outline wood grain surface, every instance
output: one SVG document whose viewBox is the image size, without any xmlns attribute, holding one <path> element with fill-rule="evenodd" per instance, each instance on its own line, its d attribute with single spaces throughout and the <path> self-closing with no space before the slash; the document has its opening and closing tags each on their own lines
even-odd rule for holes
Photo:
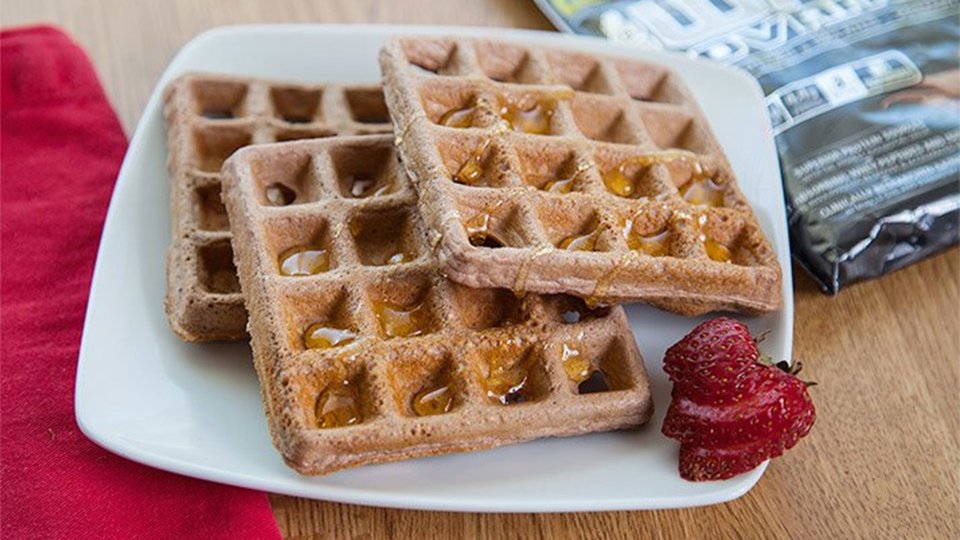
<svg viewBox="0 0 960 540">
<path fill-rule="evenodd" d="M 957 248 L 882 279 L 853 286 L 834 297 L 823 296 L 810 279 L 796 270 L 795 357 L 803 361 L 807 378 L 820 382 L 812 391 L 820 415 L 810 436 L 773 464 L 758 485 L 741 499 L 723 505 L 675 511 L 515 515 L 438 513 L 382 509 L 270 496 L 281 529 L 288 538 L 894 538 L 960 538 L 960 307 L 960 255 Z M 6 26 L 45 22 L 61 26 L 88 50 L 128 133 L 132 132 L 155 83 L 177 50 L 200 31 L 219 25 L 260 22 L 374 22 L 479 25 L 551 29 L 529 0 L 306 0 L 302 1 L 206 0 L 2 0 L 0 20 Z"/>
</svg>

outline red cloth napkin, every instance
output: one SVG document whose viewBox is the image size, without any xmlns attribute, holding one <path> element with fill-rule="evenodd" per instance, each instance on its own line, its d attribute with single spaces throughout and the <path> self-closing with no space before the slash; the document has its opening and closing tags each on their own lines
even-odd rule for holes
<svg viewBox="0 0 960 540">
<path fill-rule="evenodd" d="M 111 191 L 127 144 L 120 125 L 84 52 L 60 31 L 46 26 L 0 32 L 0 115 L 0 202 L 2 311 L 0 329 L 0 420 L 2 424 L 2 538 L 43 538 L 280 538 L 267 498 L 262 493 L 195 480 L 142 466 L 104 451 L 82 435 L 75 422 L 73 400 L 76 363 L 90 281 L 102 225 Z"/>
</svg>

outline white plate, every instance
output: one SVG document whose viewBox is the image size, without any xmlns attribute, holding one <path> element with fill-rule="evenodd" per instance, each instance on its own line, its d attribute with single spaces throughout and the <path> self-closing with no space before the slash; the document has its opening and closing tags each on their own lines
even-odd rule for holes
<svg viewBox="0 0 960 540">
<path fill-rule="evenodd" d="M 669 64 L 682 74 L 704 108 L 740 179 L 742 190 L 753 204 L 784 269 L 782 312 L 748 321 L 754 331 L 771 330 L 763 346 L 775 358 L 790 358 L 793 305 L 786 225 L 778 161 L 759 86 L 742 72 L 673 55 L 639 52 L 589 38 L 546 33 L 481 28 L 283 25 L 220 28 L 203 34 L 184 47 L 165 72 L 150 99 L 123 163 L 106 221 L 93 280 L 80 353 L 76 393 L 76 419 L 85 434 L 106 449 L 150 466 L 204 479 L 285 494 L 352 503 L 433 510 L 519 512 L 673 508 L 718 503 L 738 497 L 754 486 L 766 466 L 724 482 L 690 483 L 677 475 L 677 445 L 658 432 L 669 400 L 669 384 L 660 367 L 663 350 L 700 322 L 635 305 L 627 310 L 651 375 L 658 414 L 639 432 L 602 434 L 532 442 L 493 450 L 364 467 L 317 478 L 302 477 L 286 467 L 272 447 L 263 416 L 257 382 L 246 343 L 195 345 L 181 343 L 169 330 L 164 315 L 165 249 L 171 239 L 161 90 L 168 81 L 187 70 L 202 70 L 311 81 L 376 81 L 379 77 L 377 52 L 386 37 L 401 33 L 439 33 L 493 37 L 613 54 L 631 55 Z"/>
</svg>

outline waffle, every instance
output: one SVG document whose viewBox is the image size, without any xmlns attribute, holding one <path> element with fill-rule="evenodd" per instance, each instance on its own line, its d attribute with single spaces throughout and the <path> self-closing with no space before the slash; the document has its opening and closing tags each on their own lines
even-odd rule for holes
<svg viewBox="0 0 960 540">
<path fill-rule="evenodd" d="M 653 409 L 649 385 L 640 354 L 621 307 L 590 309 L 575 297 L 526 295 L 523 299 L 504 289 L 473 289 L 442 278 L 416 206 L 416 195 L 398 161 L 392 135 L 341 138 L 250 147 L 237 152 L 224 167 L 224 199 L 233 229 L 239 279 L 249 313 L 252 346 L 273 441 L 287 464 L 303 474 L 324 474 L 346 467 L 497 446 L 537 438 L 634 427 L 647 421 Z M 296 194 L 291 204 L 280 206 L 270 192 L 280 189 Z M 368 198 L 349 197 L 360 181 Z"/>
<path fill-rule="evenodd" d="M 391 130 L 381 91 L 378 86 L 309 85 L 232 76 L 194 73 L 181 76 L 166 89 L 164 115 L 168 130 L 168 165 L 171 181 L 173 236 L 168 251 L 166 313 L 172 329 L 184 340 L 195 341 L 243 338 L 246 334 L 246 316 L 233 262 L 228 218 L 220 197 L 220 168 L 224 160 L 237 149 L 250 144 L 350 134 L 383 133 Z"/>
<path fill-rule="evenodd" d="M 492 41 L 431 38 L 394 38 L 380 51 L 384 88 L 402 158 L 420 193 L 419 203 L 426 225 L 439 239 L 438 256 L 451 278 L 472 287 L 500 287 L 523 291 L 576 294 L 592 304 L 641 301 L 688 316 L 721 309 L 761 314 L 781 306 L 781 273 L 776 256 L 737 184 L 735 175 L 696 103 L 676 73 L 659 64 Z"/>
</svg>

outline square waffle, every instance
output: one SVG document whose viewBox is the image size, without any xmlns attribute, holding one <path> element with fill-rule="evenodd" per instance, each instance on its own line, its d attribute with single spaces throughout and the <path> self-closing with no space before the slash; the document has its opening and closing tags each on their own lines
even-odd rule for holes
<svg viewBox="0 0 960 540">
<path fill-rule="evenodd" d="M 781 270 L 752 210 L 738 188 L 735 175 L 695 101 L 676 73 L 660 64 L 493 41 L 417 37 L 392 39 L 380 53 L 385 93 L 402 158 L 419 191 L 421 214 L 439 244 L 438 255 L 450 278 L 472 287 L 498 287 L 542 293 L 571 293 L 586 299 L 592 305 L 638 300 L 688 316 L 721 309 L 761 314 L 781 306 Z"/>
<path fill-rule="evenodd" d="M 164 114 L 168 132 L 168 166 L 171 182 L 173 236 L 168 251 L 166 313 L 172 329 L 183 339 L 189 341 L 240 339 L 246 336 L 246 316 L 234 266 L 228 218 L 220 196 L 220 168 L 224 160 L 237 149 L 252 144 L 350 134 L 381 133 L 392 131 L 381 90 L 378 86 L 313 85 L 213 74 L 192 73 L 179 77 L 166 89 Z"/>
<path fill-rule="evenodd" d="M 416 195 L 398 160 L 392 134 L 295 142 L 246 148 L 236 153 L 224 167 L 224 199 L 231 223 L 240 283 L 249 313 L 252 347 L 273 442 L 288 465 L 304 474 L 323 474 L 351 466 L 491 447 L 537 438 L 634 427 L 648 421 L 652 411 L 650 388 L 642 359 L 621 307 L 590 309 L 578 297 L 526 295 L 520 299 L 507 289 L 473 289 L 443 278 L 417 209 Z M 357 182 L 365 183 L 366 198 L 352 197 Z M 295 195 L 286 199 L 270 195 L 278 189 Z"/>
</svg>

